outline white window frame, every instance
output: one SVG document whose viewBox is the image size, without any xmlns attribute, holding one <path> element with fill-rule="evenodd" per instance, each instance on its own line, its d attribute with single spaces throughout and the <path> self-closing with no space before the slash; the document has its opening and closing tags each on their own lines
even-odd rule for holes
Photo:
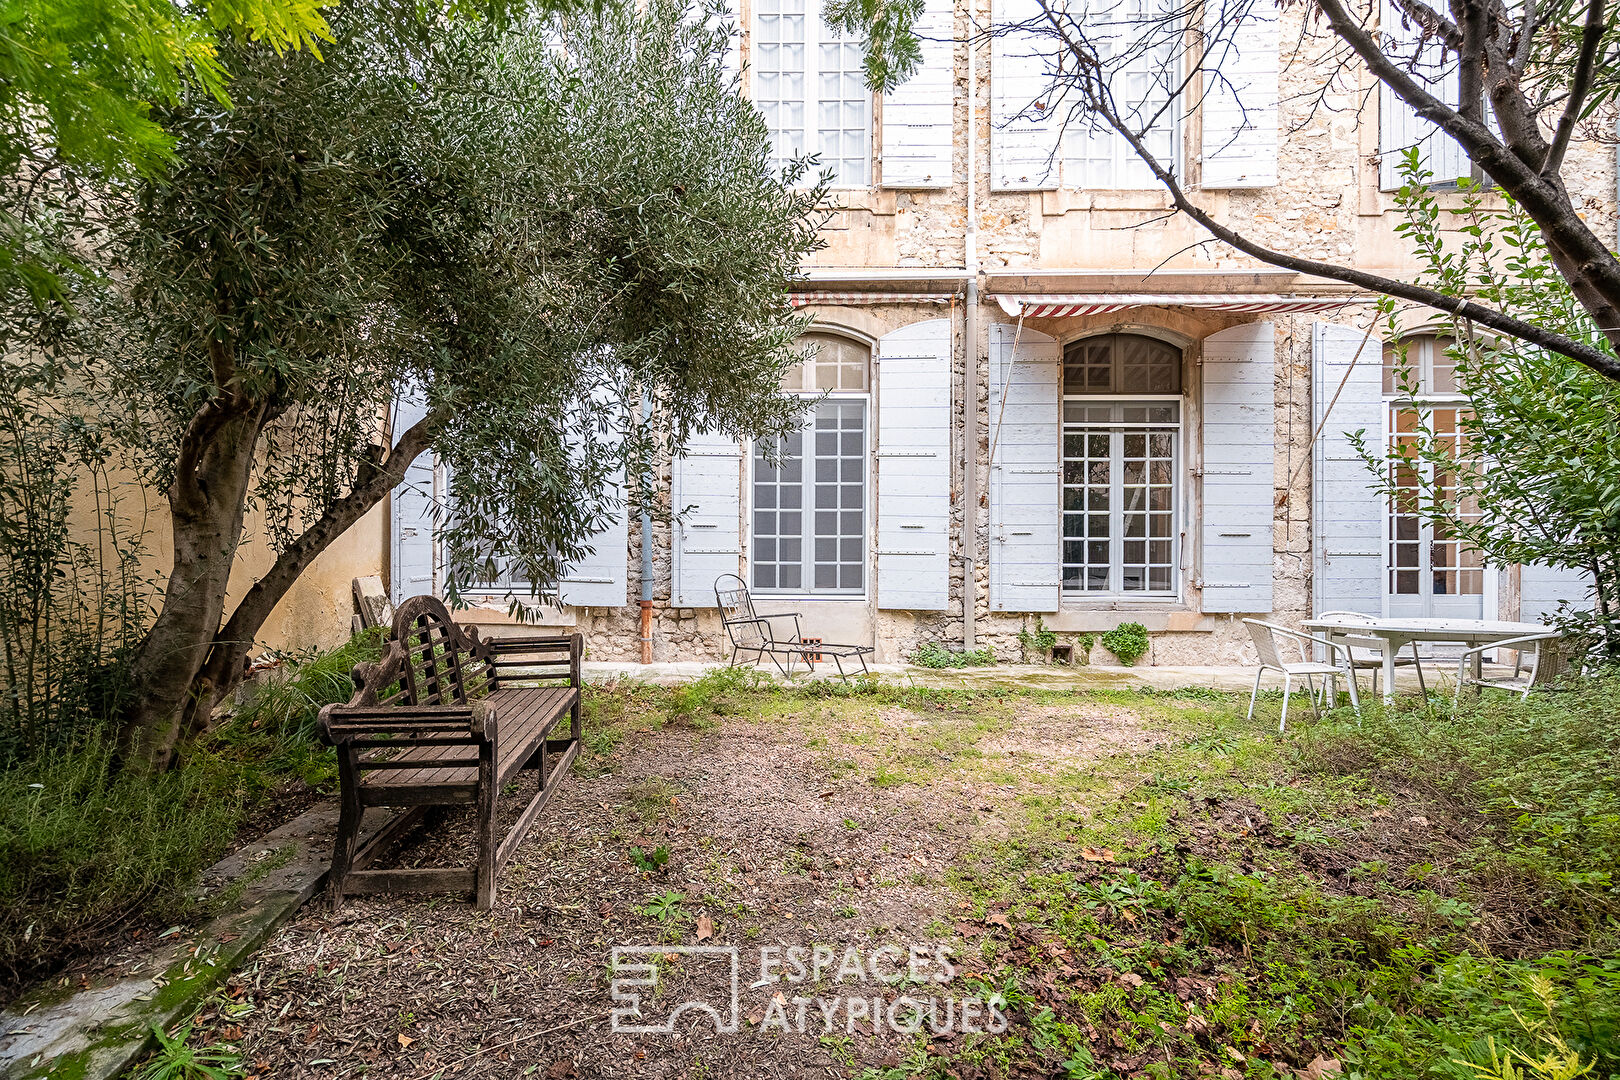
<svg viewBox="0 0 1620 1080">
<path fill-rule="evenodd" d="M 1184 575 L 1182 557 L 1185 522 L 1187 402 L 1185 394 L 1064 394 L 1059 407 L 1065 411 L 1070 402 L 1093 405 L 1133 405 L 1174 404 L 1177 408 L 1175 424 L 1148 424 L 1120 422 L 1074 424 L 1075 430 L 1109 429 L 1111 445 L 1117 434 L 1132 430 L 1173 428 L 1171 507 L 1173 515 L 1170 532 L 1172 583 L 1170 591 L 1123 591 L 1123 500 L 1114 496 L 1124 483 L 1119 471 L 1110 469 L 1110 589 L 1104 592 L 1069 588 L 1063 579 L 1064 562 L 1061 545 L 1069 541 L 1063 530 L 1064 494 L 1069 486 L 1060 473 L 1066 461 L 1062 441 L 1072 426 L 1060 414 L 1059 441 L 1060 494 L 1059 499 L 1059 577 L 1060 603 L 1065 606 L 1172 604 L 1182 602 Z"/>
<path fill-rule="evenodd" d="M 817 156 L 822 165 L 810 169 L 800 181 L 801 186 L 811 186 L 819 179 L 820 168 L 828 166 L 819 126 L 821 67 L 821 48 L 823 44 L 846 43 L 853 41 L 824 24 L 817 0 L 799 0 L 805 7 L 801 17 L 805 32 L 803 47 L 804 67 L 802 75 L 804 92 L 803 110 L 805 147 L 781 149 L 776 146 L 777 141 L 772 131 L 771 167 L 779 169 L 800 154 Z M 850 180 L 835 172 L 832 187 L 836 189 L 865 189 L 873 186 L 873 133 L 876 96 L 865 87 L 863 74 L 862 88 L 865 112 L 862 144 L 864 173 L 858 180 Z M 750 95 L 756 103 L 764 101 L 760 94 L 760 81 L 765 73 L 758 50 L 764 38 L 759 29 L 760 11 L 756 2 L 750 18 L 755 55 L 751 57 Z"/>
<path fill-rule="evenodd" d="M 803 499 L 805 558 L 803 564 L 808 572 L 808 584 L 797 589 L 759 588 L 753 585 L 756 496 L 757 443 L 748 444 L 746 480 L 747 484 L 745 546 L 747 556 L 746 579 L 753 595 L 775 599 L 830 601 L 865 601 L 871 594 L 873 571 L 871 560 L 871 530 L 874 517 L 871 450 L 873 435 L 872 393 L 868 391 L 787 391 L 796 396 L 814 400 L 807 413 L 802 433 L 808 447 L 815 437 L 816 407 L 825 402 L 858 401 L 862 411 L 862 441 L 860 456 L 862 465 L 861 586 L 860 590 L 818 589 L 813 586 L 815 568 L 813 522 L 814 479 L 810 469 L 815 458 L 807 456 Z M 868 367 L 867 381 L 870 389 L 876 365 Z"/>
<path fill-rule="evenodd" d="M 1383 391 L 1383 445 L 1387 453 L 1394 448 L 1397 435 L 1396 415 L 1402 411 L 1417 411 L 1431 424 L 1434 409 L 1467 409 L 1467 397 L 1459 392 L 1433 393 L 1433 363 L 1439 348 L 1438 338 L 1449 335 L 1418 331 L 1404 336 L 1398 344 L 1404 343 L 1408 350 L 1408 366 L 1416 376 L 1419 391 L 1416 397 L 1406 395 L 1398 384 Z M 1382 592 L 1385 615 L 1391 615 L 1397 603 L 1421 602 L 1423 611 L 1405 617 L 1426 617 L 1435 615 L 1433 600 L 1433 525 L 1419 516 L 1418 565 L 1412 568 L 1418 575 L 1420 589 L 1416 594 L 1395 592 L 1395 573 L 1399 570 L 1394 561 L 1396 507 L 1393 497 L 1385 500 L 1383 517 Z M 1496 575 L 1489 565 L 1482 564 L 1477 571 L 1482 577 L 1479 594 L 1460 593 L 1443 595 L 1480 597 L 1481 613 L 1467 617 L 1482 617 L 1496 610 Z M 1463 544 L 1459 541 L 1442 541 L 1454 545 L 1460 559 Z M 1416 357 L 1412 357 L 1413 347 L 1421 342 L 1425 344 Z M 1475 570 L 1458 566 L 1451 568 L 1460 573 Z M 1425 463 L 1419 466 L 1426 471 L 1432 467 Z"/>
</svg>

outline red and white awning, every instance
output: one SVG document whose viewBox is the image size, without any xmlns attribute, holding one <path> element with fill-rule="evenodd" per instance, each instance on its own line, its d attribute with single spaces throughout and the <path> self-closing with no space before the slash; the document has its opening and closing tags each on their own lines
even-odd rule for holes
<svg viewBox="0 0 1620 1080">
<path fill-rule="evenodd" d="M 1141 307 L 1186 307 L 1233 312 L 1265 314 L 1306 313 L 1334 310 L 1349 304 L 1370 302 L 1370 298 L 1352 297 L 1315 297 L 1290 294 L 1115 294 L 998 294 L 993 297 L 1008 316 L 1039 318 L 1105 314 Z"/>
<path fill-rule="evenodd" d="M 948 303 L 954 298 L 952 293 L 924 292 L 897 293 L 893 292 L 813 291 L 788 294 L 791 307 L 799 308 L 810 305 L 866 305 L 890 303 Z"/>
</svg>

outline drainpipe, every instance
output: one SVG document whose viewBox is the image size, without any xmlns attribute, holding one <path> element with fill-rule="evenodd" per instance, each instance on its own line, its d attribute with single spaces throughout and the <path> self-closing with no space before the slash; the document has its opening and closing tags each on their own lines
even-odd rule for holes
<svg viewBox="0 0 1620 1080">
<path fill-rule="evenodd" d="M 649 506 L 643 505 L 640 515 L 641 578 L 640 583 L 640 662 L 644 665 L 650 664 L 652 659 L 653 578 L 654 574 L 652 518 Z M 641 420 L 644 428 L 650 421 L 651 405 L 650 394 L 644 391 L 641 402 Z"/>
<path fill-rule="evenodd" d="M 976 120 L 977 77 L 975 20 L 970 6 L 966 23 L 967 61 L 966 219 L 964 263 L 967 274 L 964 309 L 964 394 L 962 427 L 963 579 L 963 648 L 970 650 L 976 648 L 976 596 L 978 477 L 978 399 L 979 389 L 978 356 L 979 295 L 977 241 L 976 174 L 977 125 Z"/>
</svg>

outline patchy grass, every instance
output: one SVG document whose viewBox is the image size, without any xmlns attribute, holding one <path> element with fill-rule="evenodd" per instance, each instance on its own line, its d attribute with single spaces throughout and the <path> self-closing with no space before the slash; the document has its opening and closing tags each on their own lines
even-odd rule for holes
<svg viewBox="0 0 1620 1080">
<path fill-rule="evenodd" d="M 1202 714 L 1163 694 L 1153 702 L 1176 743 L 1098 765 L 1089 775 L 1025 771 L 1018 795 L 1024 813 L 1007 839 L 983 843 L 950 876 L 976 919 L 1000 912 L 1010 932 L 980 937 L 982 979 L 1009 995 L 1015 1027 L 1007 1034 L 935 1059 L 929 1075 L 1005 1076 L 1027 1067 L 1065 1076 L 1292 1076 L 1320 1058 L 1364 1077 L 1543 1077 L 1620 1074 L 1620 888 L 1620 784 L 1613 769 L 1620 745 L 1610 706 L 1620 679 L 1519 702 L 1491 701 L 1450 718 L 1415 709 L 1371 713 L 1361 725 L 1342 712 L 1279 739 L 1243 723 L 1234 703 L 1196 695 Z"/>
</svg>

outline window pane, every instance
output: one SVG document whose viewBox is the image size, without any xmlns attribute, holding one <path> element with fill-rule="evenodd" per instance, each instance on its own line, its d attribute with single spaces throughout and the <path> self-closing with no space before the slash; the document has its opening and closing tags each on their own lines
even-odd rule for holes
<svg viewBox="0 0 1620 1080">
<path fill-rule="evenodd" d="M 1062 473 L 1064 507 L 1061 582 L 1069 593 L 1175 594 L 1177 577 L 1176 473 L 1178 437 L 1175 427 L 1149 425 L 1149 417 L 1168 416 L 1173 425 L 1178 411 L 1172 402 L 1163 407 L 1120 403 L 1065 409 Z"/>
<path fill-rule="evenodd" d="M 1064 390 L 1066 394 L 1179 394 L 1181 390 L 1181 350 L 1163 342 L 1140 335 L 1116 334 L 1075 340 L 1064 348 Z M 1149 415 L 1159 407 L 1144 404 L 1132 407 L 1134 414 L 1123 417 L 1128 422 L 1173 422 L 1166 415 Z M 1082 418 L 1066 410 L 1066 421 L 1078 421 Z M 1093 422 L 1102 421 L 1102 417 L 1092 416 Z"/>
</svg>

